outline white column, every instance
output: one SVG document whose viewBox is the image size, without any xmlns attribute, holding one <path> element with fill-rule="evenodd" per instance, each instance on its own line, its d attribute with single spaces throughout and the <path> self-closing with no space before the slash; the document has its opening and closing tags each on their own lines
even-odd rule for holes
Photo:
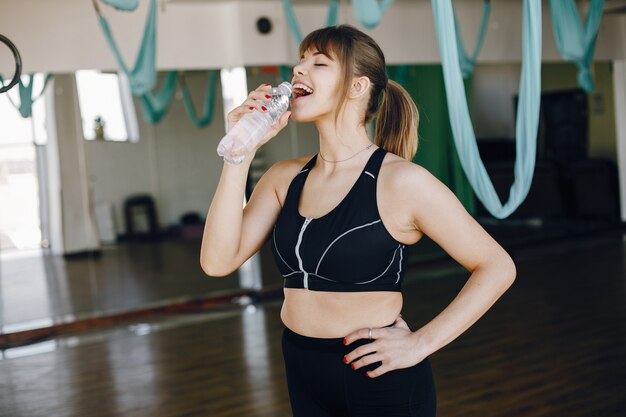
<svg viewBox="0 0 626 417">
<path fill-rule="evenodd" d="M 57 74 L 46 95 L 48 140 L 47 149 L 49 212 L 50 237 L 51 249 L 54 254 L 68 254 L 99 249 L 100 245 L 95 220 L 93 198 L 88 179 L 83 136 L 73 74 Z"/>
</svg>

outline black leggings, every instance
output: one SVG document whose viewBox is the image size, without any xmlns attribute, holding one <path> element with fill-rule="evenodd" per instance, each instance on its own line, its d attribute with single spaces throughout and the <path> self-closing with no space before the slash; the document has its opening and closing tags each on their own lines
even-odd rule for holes
<svg viewBox="0 0 626 417">
<path fill-rule="evenodd" d="M 285 327 L 282 338 L 282 346 L 290 401 L 294 417 L 434 417 L 436 413 L 436 393 L 431 367 L 428 358 L 409 368 L 396 369 L 374 378 L 370 378 L 364 373 L 379 367 L 383 362 L 375 362 L 355 370 L 343 362 L 343 356 L 360 346 L 371 342 L 366 339 L 357 340 L 347 346 L 343 345 L 343 338 L 317 338 L 300 335 Z"/>
</svg>

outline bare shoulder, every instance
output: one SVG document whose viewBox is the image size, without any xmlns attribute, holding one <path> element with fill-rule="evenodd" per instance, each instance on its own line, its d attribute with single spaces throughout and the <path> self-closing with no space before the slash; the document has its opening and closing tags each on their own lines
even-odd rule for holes
<svg viewBox="0 0 626 417">
<path fill-rule="evenodd" d="M 277 196 L 282 207 L 284 201 L 290 184 L 295 176 L 301 171 L 303 167 L 313 156 L 313 155 L 306 156 L 295 158 L 280 160 L 276 162 L 270 167 L 266 173 L 270 178 L 274 187 Z"/>
<path fill-rule="evenodd" d="M 427 169 L 418 164 L 407 161 L 408 162 L 398 169 L 398 173 L 395 177 L 393 184 L 396 190 L 405 190 L 405 192 L 411 199 L 414 209 L 413 214 L 426 214 L 427 209 L 433 210 L 446 209 L 453 207 L 456 210 L 464 211 L 463 206 L 454 193 L 449 187 Z"/>
<path fill-rule="evenodd" d="M 388 151 L 383 161 L 381 168 L 382 175 L 380 177 L 384 184 L 384 187 L 392 191 L 398 191 L 410 189 L 414 189 L 421 186 L 427 186 L 427 183 L 433 179 L 437 180 L 430 172 L 420 165 L 416 163 L 403 158 Z"/>
<path fill-rule="evenodd" d="M 388 152 L 384 159 L 379 178 L 382 186 L 381 197 L 389 202 L 389 217 L 396 217 L 398 229 L 408 236 L 414 234 L 419 237 L 428 230 L 428 225 L 439 217 L 432 214 L 452 210 L 458 215 L 460 211 L 465 211 L 452 191 L 443 183 L 425 168 L 418 164 Z"/>
<path fill-rule="evenodd" d="M 414 211 L 415 201 L 414 196 L 417 192 L 414 185 L 420 181 L 420 175 L 424 175 L 422 171 L 426 171 L 423 167 L 388 151 L 383 161 L 379 174 L 377 192 L 377 202 L 382 221 L 392 236 L 398 241 L 410 245 L 414 244 L 422 238 L 423 234 L 416 225 Z"/>
</svg>

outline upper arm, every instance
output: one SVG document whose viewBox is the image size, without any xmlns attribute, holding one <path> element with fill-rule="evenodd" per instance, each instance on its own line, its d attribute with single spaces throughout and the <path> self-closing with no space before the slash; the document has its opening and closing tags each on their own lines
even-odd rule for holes
<svg viewBox="0 0 626 417">
<path fill-rule="evenodd" d="M 406 194 L 410 200 L 411 214 L 415 227 L 421 231 L 434 241 L 455 260 L 469 271 L 491 262 L 500 262 L 505 266 L 515 268 L 512 260 L 506 252 L 482 227 L 467 211 L 452 191 L 427 170 L 416 164 L 406 168 L 408 174 L 400 176 L 404 192 L 410 191 Z"/>
<path fill-rule="evenodd" d="M 238 252 L 234 261 L 233 270 L 238 268 L 261 248 L 267 239 L 274 225 L 282 207 L 276 191 L 281 179 L 287 177 L 286 171 L 290 164 L 290 160 L 281 160 L 272 165 L 262 176 L 256 184 L 250 197 L 246 205 L 243 210 L 243 214 L 241 230 L 241 239 Z"/>
</svg>

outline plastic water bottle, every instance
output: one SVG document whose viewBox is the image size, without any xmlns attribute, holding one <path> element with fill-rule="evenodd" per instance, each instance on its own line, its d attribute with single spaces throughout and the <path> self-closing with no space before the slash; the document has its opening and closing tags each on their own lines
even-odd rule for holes
<svg viewBox="0 0 626 417">
<path fill-rule="evenodd" d="M 267 108 L 267 112 L 254 111 L 250 113 L 246 113 L 227 133 L 218 144 L 217 151 L 218 155 L 222 156 L 224 160 L 232 164 L 240 164 L 252 151 L 278 121 L 283 113 L 288 109 L 289 101 L 293 88 L 291 84 L 285 81 L 277 87 L 272 88 L 268 94 L 272 97 L 270 101 L 263 105 Z"/>
</svg>

